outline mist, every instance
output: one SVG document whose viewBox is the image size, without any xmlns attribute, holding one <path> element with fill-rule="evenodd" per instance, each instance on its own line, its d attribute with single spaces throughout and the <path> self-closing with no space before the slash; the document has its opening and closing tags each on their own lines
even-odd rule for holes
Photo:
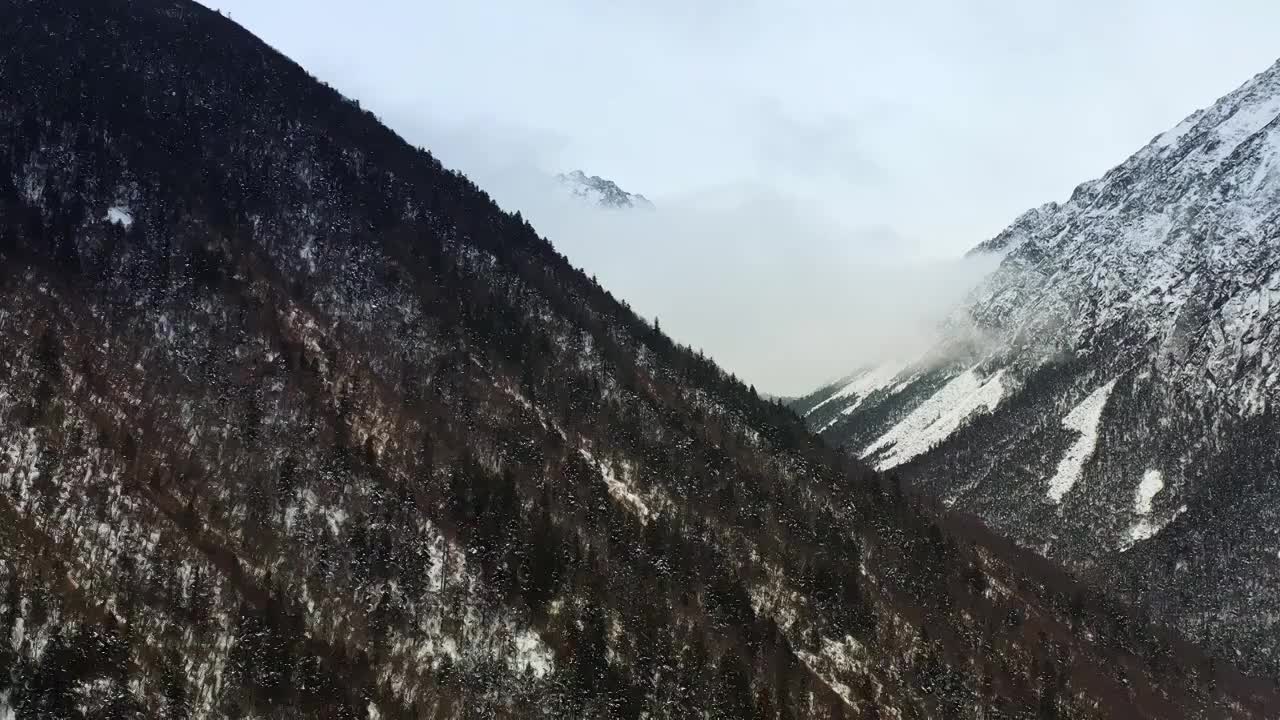
<svg viewBox="0 0 1280 720">
<path fill-rule="evenodd" d="M 471 176 L 507 208 L 521 211 L 570 258 L 680 341 L 703 348 L 728 368 L 770 393 L 801 393 L 858 365 L 926 343 L 935 322 L 986 269 L 955 257 L 998 232 L 1026 209 L 1069 196 L 1076 184 L 1101 174 L 1156 135 L 1273 61 L 1280 4 L 1263 0 L 1001 3 L 668 2 L 593 3 L 580 0 L 405 3 L 399 0 L 365 0 L 356 12 L 341 0 L 219 0 L 213 2 L 324 80 L 369 108 L 409 140 Z M 657 213 L 615 215 L 556 197 L 546 178 L 577 168 L 655 200 Z"/>
<path fill-rule="evenodd" d="M 522 146 L 487 127 L 482 143 L 467 142 L 461 134 L 442 132 L 434 152 L 446 163 L 468 174 L 507 210 L 521 212 L 558 250 L 645 318 L 658 320 L 663 330 L 678 342 L 698 348 L 762 392 L 791 396 L 804 394 L 863 365 L 922 352 L 935 336 L 940 322 L 994 265 L 993 258 L 922 258 L 919 246 L 886 227 L 853 225 L 776 188 L 760 184 L 740 184 L 678 194 L 652 195 L 644 188 L 622 188 L 648 195 L 657 209 L 604 209 L 568 195 Z M 605 169 L 587 167 L 584 171 L 607 176 Z"/>
</svg>

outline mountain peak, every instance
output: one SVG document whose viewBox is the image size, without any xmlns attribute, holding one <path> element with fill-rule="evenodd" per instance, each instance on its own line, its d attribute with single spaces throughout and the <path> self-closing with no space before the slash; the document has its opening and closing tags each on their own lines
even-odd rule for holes
<svg viewBox="0 0 1280 720">
<path fill-rule="evenodd" d="M 595 175 L 589 176 L 580 169 L 559 174 L 555 177 L 570 194 L 606 208 L 642 208 L 651 209 L 655 206 L 643 195 L 625 191 L 612 181 Z"/>
</svg>

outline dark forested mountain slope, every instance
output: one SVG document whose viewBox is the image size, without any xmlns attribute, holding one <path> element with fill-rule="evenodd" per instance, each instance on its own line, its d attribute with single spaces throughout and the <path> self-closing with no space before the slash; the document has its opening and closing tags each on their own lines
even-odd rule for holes
<svg viewBox="0 0 1280 720">
<path fill-rule="evenodd" d="M 1252 681 L 959 517 L 944 517 L 822 445 L 795 416 L 654 330 L 562 258 L 520 218 L 502 213 L 483 193 L 226 19 L 191 3 L 156 0 L 0 1 L 0 410 L 0 718 L 879 717 L 1264 717 L 1277 701 L 1269 684 Z"/>
<path fill-rule="evenodd" d="M 885 470 L 893 469 L 952 508 L 979 515 L 1002 533 L 1146 604 L 1155 614 L 1229 658 L 1272 676 L 1280 676 L 1280 472 L 1277 408 L 1280 404 L 1280 158 L 1280 68 L 1279 63 L 1155 139 L 1102 178 L 1080 185 L 1068 200 L 1031 210 L 976 252 L 999 253 L 1003 261 L 957 312 L 939 344 L 922 357 L 865 370 L 793 404 L 826 439 Z"/>
</svg>

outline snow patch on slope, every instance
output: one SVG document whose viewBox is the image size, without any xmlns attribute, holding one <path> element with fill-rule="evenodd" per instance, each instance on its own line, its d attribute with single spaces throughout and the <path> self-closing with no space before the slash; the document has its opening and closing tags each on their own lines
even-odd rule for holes
<svg viewBox="0 0 1280 720">
<path fill-rule="evenodd" d="M 631 484 L 624 479 L 620 479 L 611 464 L 606 463 L 599 466 L 611 496 L 623 504 L 631 507 L 642 523 L 646 523 L 653 514 L 645 501 L 639 494 L 635 492 Z M 623 477 L 629 475 L 629 468 L 624 468 Z"/>
<path fill-rule="evenodd" d="M 876 465 L 879 470 L 887 470 L 926 452 L 956 431 L 971 416 L 981 413 L 990 413 L 998 406 L 1004 395 L 1002 380 L 1005 371 L 1001 370 L 986 378 L 979 377 L 976 366 L 958 375 L 939 391 L 927 399 L 900 422 L 864 450 L 860 455 L 865 458 L 882 453 Z"/>
<path fill-rule="evenodd" d="M 828 664 L 833 664 L 825 654 L 817 654 L 797 649 L 795 653 L 797 658 L 801 660 L 809 670 L 813 674 L 825 683 L 833 692 L 837 694 L 846 705 L 856 709 L 858 706 L 853 699 L 854 693 L 852 688 L 836 679 L 833 673 L 822 669 Z M 825 643 L 833 643 L 828 639 L 824 638 Z"/>
<path fill-rule="evenodd" d="M 1129 529 L 1127 541 L 1120 550 L 1127 551 L 1135 544 L 1152 538 L 1160 532 L 1170 523 L 1188 509 L 1184 504 L 1169 518 L 1163 521 L 1150 517 L 1153 511 L 1152 502 L 1155 496 L 1165 488 L 1163 474 L 1158 470 L 1148 470 L 1144 474 L 1135 492 L 1134 511 L 1139 517 L 1138 521 Z"/>
<path fill-rule="evenodd" d="M 1207 146 L 1203 154 L 1216 164 L 1229 156 L 1247 139 L 1262 130 L 1280 115 L 1280 96 L 1274 95 L 1266 88 L 1257 88 L 1264 96 L 1253 103 L 1245 103 L 1236 109 L 1227 120 L 1218 125 L 1214 132 L 1218 143 Z"/>
<path fill-rule="evenodd" d="M 1179 124 L 1172 129 L 1158 136 L 1153 144 L 1158 148 L 1165 148 L 1175 146 L 1177 142 L 1194 128 L 1202 113 L 1197 113 L 1185 119 Z"/>
<path fill-rule="evenodd" d="M 1062 424 L 1068 429 L 1077 431 L 1080 435 L 1061 460 L 1054 475 L 1049 481 L 1047 496 L 1054 504 L 1059 503 L 1081 477 L 1084 466 L 1096 450 L 1098 431 L 1102 413 L 1113 389 L 1116 381 L 1113 379 L 1090 394 L 1065 417 Z"/>
<path fill-rule="evenodd" d="M 554 671 L 553 652 L 533 629 L 526 628 L 513 638 L 516 651 L 513 665 L 517 670 L 523 668 L 537 678 L 546 677 Z"/>
<path fill-rule="evenodd" d="M 627 465 L 623 466 L 622 478 L 615 470 L 611 463 L 598 461 L 592 452 L 583 447 L 578 449 L 589 465 L 598 469 L 604 480 L 611 496 L 626 508 L 632 511 L 643 524 L 647 524 L 648 520 L 655 514 L 641 495 L 636 492 L 634 487 L 627 479 L 633 470 Z"/>
<path fill-rule="evenodd" d="M 134 220 L 132 212 L 128 207 L 120 206 L 113 206 L 108 209 L 106 214 L 103 219 L 107 222 L 119 225 L 126 229 L 130 228 Z"/>
<path fill-rule="evenodd" d="M 1164 487 L 1163 474 L 1158 470 L 1148 470 L 1144 474 L 1135 493 L 1135 499 L 1134 508 L 1136 513 L 1140 515 L 1149 515 L 1152 511 L 1152 502 L 1154 498 Z"/>
</svg>

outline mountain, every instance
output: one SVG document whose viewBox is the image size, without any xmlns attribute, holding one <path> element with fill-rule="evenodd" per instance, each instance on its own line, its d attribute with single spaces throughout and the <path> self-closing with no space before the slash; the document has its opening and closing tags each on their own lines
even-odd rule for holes
<svg viewBox="0 0 1280 720">
<path fill-rule="evenodd" d="M 959 513 L 948 513 L 822 443 L 782 404 L 767 402 L 705 357 L 673 342 L 576 269 L 518 215 L 502 213 L 486 194 L 226 18 L 184 0 L 0 0 L 0 462 L 0 718 L 923 718 L 1268 717 L 1280 703 L 1272 683 L 1248 676 Z"/>
<path fill-rule="evenodd" d="M 615 209 L 628 208 L 639 208 L 652 209 L 654 204 L 642 195 L 625 192 L 612 181 L 596 176 L 587 176 L 582 170 L 575 170 L 569 173 L 556 175 L 556 179 L 564 189 L 572 195 L 602 207 Z"/>
<path fill-rule="evenodd" d="M 1001 263 L 948 322 L 937 345 L 922 356 L 865 368 L 792 404 L 825 439 L 886 471 L 890 469 L 955 511 L 975 514 L 999 532 L 1144 605 L 1157 617 L 1261 673 L 1280 674 L 1280 524 L 1280 443 L 1275 443 L 1280 390 L 1280 247 L 1280 69 L 1278 64 L 1156 138 L 1105 176 L 1079 186 L 1068 200 L 1031 210 L 973 252 L 999 254 Z"/>
</svg>

